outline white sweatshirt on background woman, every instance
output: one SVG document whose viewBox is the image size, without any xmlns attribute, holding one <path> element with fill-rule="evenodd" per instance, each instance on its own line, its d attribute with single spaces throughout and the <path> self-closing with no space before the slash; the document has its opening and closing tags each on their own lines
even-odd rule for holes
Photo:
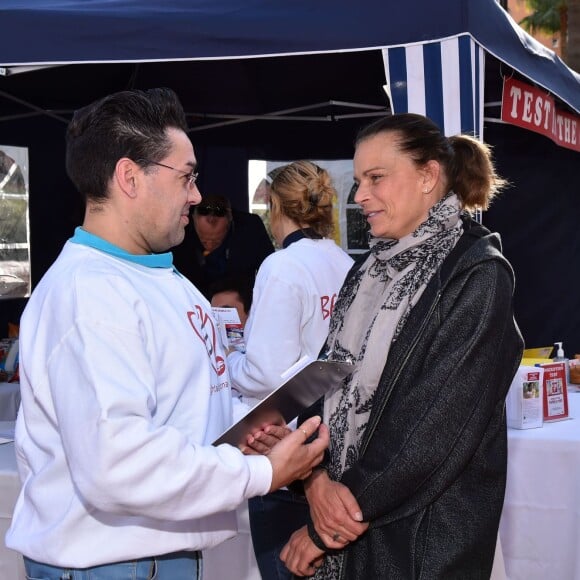
<svg viewBox="0 0 580 580">
<path fill-rule="evenodd" d="M 246 343 L 246 354 L 237 351 L 231 352 L 227 358 L 234 391 L 238 392 L 247 408 L 252 407 L 282 383 L 280 375 L 304 356 L 317 357 L 327 337 L 330 317 L 335 300 L 353 260 L 332 240 L 302 238 L 267 257 L 260 267 L 256 279 L 250 313 L 244 332 Z"/>
</svg>

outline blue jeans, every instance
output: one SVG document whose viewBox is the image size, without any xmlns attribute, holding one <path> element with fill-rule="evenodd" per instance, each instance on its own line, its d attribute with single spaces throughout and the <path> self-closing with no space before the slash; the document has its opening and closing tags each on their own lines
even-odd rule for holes
<svg viewBox="0 0 580 580">
<path fill-rule="evenodd" d="M 200 553 L 183 551 L 156 557 L 103 565 L 80 569 L 64 568 L 40 563 L 24 557 L 27 580 L 199 580 L 201 576 L 201 562 Z"/>
<path fill-rule="evenodd" d="M 280 552 L 289 539 L 293 532 L 305 525 L 309 519 L 309 507 L 305 498 L 288 490 L 279 490 L 263 496 L 251 498 L 249 502 L 250 525 L 254 550 L 259 569 L 263 580 L 291 580 L 293 576 L 280 559 Z"/>
</svg>

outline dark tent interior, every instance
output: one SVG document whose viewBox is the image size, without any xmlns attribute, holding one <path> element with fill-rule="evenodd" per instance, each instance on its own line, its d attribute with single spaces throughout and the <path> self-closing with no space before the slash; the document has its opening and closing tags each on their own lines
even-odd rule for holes
<svg viewBox="0 0 580 580">
<path fill-rule="evenodd" d="M 38 282 L 82 218 L 83 209 L 64 171 L 64 139 L 66 124 L 75 109 L 111 92 L 129 88 L 172 87 L 180 97 L 187 112 L 191 138 L 200 166 L 199 186 L 202 194 L 219 193 L 229 196 L 233 206 L 247 210 L 248 159 L 278 160 L 304 158 L 327 159 L 352 159 L 354 138 L 359 128 L 381 114 L 389 114 L 388 101 L 384 93 L 385 73 L 381 50 L 357 51 L 234 59 L 128 63 L 72 64 L 0 77 L 0 144 L 28 147 L 30 170 L 30 240 L 32 284 Z M 545 346 L 562 339 L 568 356 L 580 351 L 580 294 L 574 290 L 580 282 L 578 259 L 580 255 L 580 186 L 576 176 L 580 153 L 558 147 L 548 138 L 493 120 L 500 116 L 498 106 L 485 109 L 484 140 L 493 146 L 499 172 L 512 183 L 483 216 L 483 223 L 501 234 L 505 253 L 516 271 L 516 316 L 528 347 Z M 488 53 L 486 57 L 485 103 L 500 102 L 503 75 L 522 76 Z M 6 328 L 7 321 L 17 322 L 26 300 L 22 299 L 0 300 L 0 328 Z M 571 112 L 575 111 L 560 100 L 559 106 Z"/>
</svg>

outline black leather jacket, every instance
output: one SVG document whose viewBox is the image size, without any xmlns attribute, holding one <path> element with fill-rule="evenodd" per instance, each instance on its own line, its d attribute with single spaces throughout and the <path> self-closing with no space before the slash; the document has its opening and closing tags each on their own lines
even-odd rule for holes
<svg viewBox="0 0 580 580">
<path fill-rule="evenodd" d="M 345 579 L 486 579 L 490 577 L 505 489 L 507 454 L 507 438 L 504 407 L 505 396 L 521 359 L 523 341 L 513 317 L 512 299 L 514 284 L 513 269 L 502 255 L 499 236 L 467 219 L 464 235 L 430 282 L 389 353 L 363 439 L 359 461 L 343 474 L 341 481 L 348 486 L 357 499 L 370 526 L 366 533 L 347 547 L 341 577 Z"/>
</svg>

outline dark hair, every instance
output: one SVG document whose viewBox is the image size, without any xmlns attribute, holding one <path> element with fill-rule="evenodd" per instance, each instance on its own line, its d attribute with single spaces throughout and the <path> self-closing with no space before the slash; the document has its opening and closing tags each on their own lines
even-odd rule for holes
<svg viewBox="0 0 580 580">
<path fill-rule="evenodd" d="M 66 169 L 69 177 L 83 198 L 99 201 L 107 198 L 108 185 L 119 159 L 126 157 L 147 166 L 151 162 L 160 161 L 168 154 L 171 144 L 166 132 L 169 127 L 187 131 L 185 114 L 177 96 L 171 89 L 157 88 L 144 91 L 139 90 L 123 91 L 112 94 L 76 111 L 67 129 L 66 142 Z"/>
<path fill-rule="evenodd" d="M 355 145 L 382 133 L 396 132 L 399 137 L 398 146 L 401 151 L 408 153 L 419 167 L 431 160 L 439 161 L 443 169 L 448 189 L 456 193 L 464 209 L 472 211 L 479 208 L 487 209 L 493 198 L 508 182 L 498 176 L 494 167 L 489 146 L 468 135 L 459 135 L 447 138 L 433 121 L 419 114 L 403 113 L 382 118 L 363 128 L 356 138 Z"/>
<path fill-rule="evenodd" d="M 216 280 L 211 283 L 208 289 L 207 296 L 210 301 L 214 295 L 220 292 L 236 292 L 239 296 L 243 304 L 246 313 L 248 315 L 252 304 L 253 294 L 253 287 L 255 279 L 254 275 L 247 273 L 236 273 L 227 275 Z"/>
<path fill-rule="evenodd" d="M 279 214 L 284 215 L 300 225 L 309 227 L 321 236 L 326 237 L 332 234 L 334 228 L 333 217 L 333 199 L 336 195 L 336 191 L 326 170 L 309 161 L 302 160 L 291 163 L 276 170 L 270 187 L 271 208 L 272 218 Z"/>
</svg>

